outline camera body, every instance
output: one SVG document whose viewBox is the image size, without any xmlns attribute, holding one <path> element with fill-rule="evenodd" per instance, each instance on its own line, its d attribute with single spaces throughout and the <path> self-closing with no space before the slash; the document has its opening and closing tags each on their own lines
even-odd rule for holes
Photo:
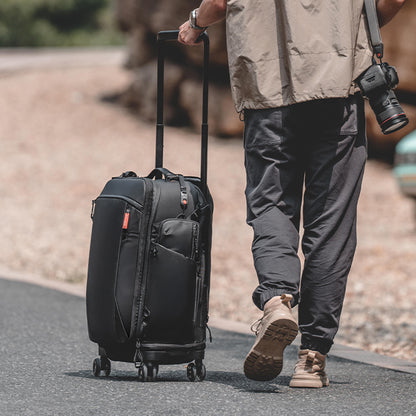
<svg viewBox="0 0 416 416">
<path fill-rule="evenodd" d="M 399 103 L 392 89 L 396 87 L 399 81 L 397 72 L 395 68 L 386 62 L 378 64 L 375 63 L 371 66 L 355 80 L 361 91 L 364 96 L 369 99 L 369 102 L 376 116 L 378 122 L 384 134 L 389 134 L 405 126 L 409 121 Z"/>
</svg>

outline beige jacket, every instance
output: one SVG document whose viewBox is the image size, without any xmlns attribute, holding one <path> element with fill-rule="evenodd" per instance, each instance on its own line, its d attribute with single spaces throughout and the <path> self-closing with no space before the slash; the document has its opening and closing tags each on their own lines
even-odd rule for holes
<svg viewBox="0 0 416 416">
<path fill-rule="evenodd" d="M 363 0 L 227 0 L 227 44 L 232 94 L 237 111 L 244 109 L 254 109 L 276 107 L 317 99 L 348 96 L 355 91 L 353 80 L 371 65 L 372 52 L 363 11 Z"/>
</svg>

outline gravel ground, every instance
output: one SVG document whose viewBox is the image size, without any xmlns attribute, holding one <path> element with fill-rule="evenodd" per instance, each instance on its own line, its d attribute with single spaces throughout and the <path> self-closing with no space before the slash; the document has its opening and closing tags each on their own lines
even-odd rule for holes
<svg viewBox="0 0 416 416">
<path fill-rule="evenodd" d="M 0 165 L 0 193 L 2 197 L 0 208 L 0 266 L 4 268 L 71 282 L 85 281 L 91 228 L 90 212 L 91 200 L 99 194 L 106 180 L 127 170 L 133 170 L 144 176 L 153 168 L 155 127 L 137 120 L 125 111 L 100 101 L 100 95 L 120 91 L 129 84 L 130 74 L 115 65 L 97 68 L 91 67 L 41 70 L 37 68 L 19 72 L 0 73 L 0 145 L 2 161 Z M 341 326 L 335 341 L 416 362 L 416 281 L 413 277 L 416 269 L 416 237 L 413 202 L 401 196 L 394 181 L 390 167 L 375 161 L 368 161 L 359 209 L 359 245 L 349 281 Z M 240 140 L 210 137 L 209 162 L 209 184 L 215 201 L 211 303 L 211 315 L 249 323 L 259 317 L 259 311 L 251 304 L 251 293 L 257 284 L 250 251 L 251 230 L 245 223 L 243 152 Z M 190 174 L 199 174 L 199 135 L 187 130 L 166 128 L 165 165 L 172 170 Z"/>
</svg>

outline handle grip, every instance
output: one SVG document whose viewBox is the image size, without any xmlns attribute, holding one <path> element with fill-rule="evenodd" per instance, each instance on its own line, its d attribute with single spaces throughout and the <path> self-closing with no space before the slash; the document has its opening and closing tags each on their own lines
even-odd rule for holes
<svg viewBox="0 0 416 416">
<path fill-rule="evenodd" d="M 164 177 L 166 179 L 170 177 L 174 177 L 178 176 L 176 175 L 169 170 L 165 168 L 159 167 L 160 168 L 156 168 L 146 177 L 150 179 L 151 179 L 155 178 L 160 179 Z"/>
<path fill-rule="evenodd" d="M 179 30 L 167 30 L 165 31 L 160 31 L 157 36 L 157 40 L 158 42 L 169 41 L 174 41 L 178 40 Z M 198 38 L 197 43 L 201 41 L 203 41 L 206 46 L 209 39 L 207 34 L 204 30 L 204 32 L 202 32 Z"/>
<path fill-rule="evenodd" d="M 157 36 L 157 40 L 160 41 L 173 41 L 178 39 L 179 30 L 168 30 L 164 31 L 160 31 Z"/>
</svg>

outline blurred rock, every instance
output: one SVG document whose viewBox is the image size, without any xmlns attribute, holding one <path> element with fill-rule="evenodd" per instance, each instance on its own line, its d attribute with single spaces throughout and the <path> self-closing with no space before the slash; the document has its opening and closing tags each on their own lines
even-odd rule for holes
<svg viewBox="0 0 416 416">
<path fill-rule="evenodd" d="M 118 25 L 121 30 L 127 32 L 131 30 L 135 26 L 139 12 L 138 3 L 136 0 L 118 0 L 114 2 L 114 10 L 116 21 Z"/>
<path fill-rule="evenodd" d="M 177 29 L 187 19 L 191 10 L 199 6 L 201 0 L 178 0 L 174 2 L 167 0 L 115 0 L 115 10 L 117 23 L 122 30 L 128 33 L 129 41 L 129 55 L 125 66 L 135 72 L 134 80 L 128 90 L 121 94 L 119 101 L 147 120 L 154 120 L 156 116 L 156 36 L 159 31 Z M 172 124 L 190 123 L 198 131 L 201 123 L 202 91 L 201 75 L 203 58 L 202 47 L 185 47 L 177 43 L 172 42 L 167 49 L 167 64 L 165 70 L 165 122 Z M 210 44 L 210 88 L 209 111 L 209 132 L 221 136 L 233 136 L 242 134 L 243 127 L 233 106 L 228 79 L 228 66 L 225 41 L 225 24 L 221 23 L 209 28 Z"/>
<path fill-rule="evenodd" d="M 243 125 L 238 116 L 234 108 L 231 95 L 226 87 L 213 84 L 209 90 L 208 120 L 209 128 L 209 132 L 215 135 L 225 136 L 229 137 L 239 135 Z M 185 79 L 182 83 L 180 89 L 180 95 L 179 102 L 180 106 L 186 110 L 191 122 L 195 126 L 200 126 L 202 121 L 202 106 L 201 95 L 202 87 L 198 81 Z"/>
<path fill-rule="evenodd" d="M 387 62 L 396 67 L 399 72 L 399 76 L 400 80 L 399 89 L 404 91 L 408 91 L 416 94 L 416 80 L 415 76 L 416 70 L 416 46 L 414 34 L 416 33 L 416 2 L 412 1 L 407 1 L 401 10 L 391 22 L 381 29 L 381 33 L 384 45 L 384 57 Z"/>
<path fill-rule="evenodd" d="M 135 76 L 133 81 L 129 88 L 119 96 L 118 101 L 123 105 L 133 110 L 141 118 L 152 122 L 156 122 L 157 70 L 157 65 L 154 60 L 143 65 L 135 71 Z M 165 84 L 164 91 L 165 101 L 171 104 L 164 107 L 164 119 L 166 123 L 175 125 L 179 123 L 183 124 L 187 122 L 188 118 L 184 110 L 178 105 L 179 89 L 184 77 L 184 69 L 180 66 L 167 61 L 165 64 Z"/>
<path fill-rule="evenodd" d="M 126 65 L 127 68 L 132 69 L 139 68 L 149 62 L 152 61 L 156 62 L 155 59 L 155 50 L 154 52 L 156 46 L 153 38 L 149 38 L 149 34 L 144 26 L 142 26 L 132 27 L 129 33 L 129 53 Z"/>
</svg>

